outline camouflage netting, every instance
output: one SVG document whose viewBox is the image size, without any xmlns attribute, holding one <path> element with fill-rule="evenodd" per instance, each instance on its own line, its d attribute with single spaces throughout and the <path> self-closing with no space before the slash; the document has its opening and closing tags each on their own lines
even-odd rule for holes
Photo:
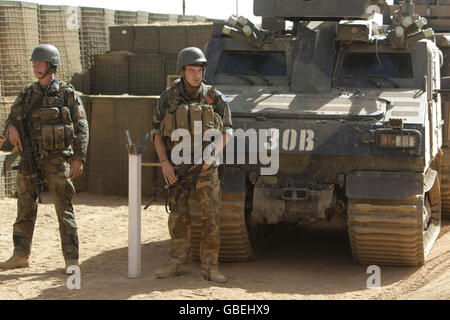
<svg viewBox="0 0 450 320">
<path fill-rule="evenodd" d="M 30 59 L 32 51 L 39 43 L 38 20 L 38 6 L 32 3 L 9 1 L 0 1 L 0 60 L 1 70 L 0 77 L 2 96 L 16 96 L 20 93 L 24 86 L 34 81 L 34 77 L 31 66 Z"/>
<path fill-rule="evenodd" d="M 129 129 L 134 143 L 139 143 L 143 134 L 150 131 L 153 114 L 158 98 L 122 97 L 112 97 L 90 96 L 92 109 L 91 114 L 91 122 L 103 124 L 91 127 L 89 166 L 89 192 L 97 194 L 120 196 L 128 196 L 128 153 L 126 147 L 127 141 L 124 131 Z M 142 174 L 143 196 L 154 193 L 154 178 L 157 174 L 157 168 L 143 168 Z M 143 162 L 156 162 L 156 155 L 153 145 L 148 142 L 146 151 L 143 157 Z"/>
<path fill-rule="evenodd" d="M 164 65 L 163 56 L 158 54 L 147 54 L 143 55 L 129 56 L 129 72 L 130 90 L 130 94 L 135 95 L 160 95 L 165 85 L 164 80 Z"/>
<path fill-rule="evenodd" d="M 78 31 L 79 27 L 79 21 L 78 16 L 80 8 L 64 6 L 59 6 L 41 5 L 39 11 L 39 23 L 40 21 L 39 35 L 40 43 L 45 44 L 51 44 L 58 48 L 61 56 L 61 66 L 58 67 L 57 77 L 62 80 L 69 82 L 74 85 L 76 89 L 81 90 L 81 76 L 82 72 L 80 44 Z"/>
<path fill-rule="evenodd" d="M 17 154 L 12 155 L 8 155 L 0 152 L 0 197 L 9 196 L 14 196 L 16 192 L 16 185 L 17 171 L 13 171 L 11 167 L 18 165 L 19 157 Z M 10 109 L 15 99 L 12 97 L 0 97 L 0 132 L 3 132 L 5 123 L 10 111 Z"/>
</svg>

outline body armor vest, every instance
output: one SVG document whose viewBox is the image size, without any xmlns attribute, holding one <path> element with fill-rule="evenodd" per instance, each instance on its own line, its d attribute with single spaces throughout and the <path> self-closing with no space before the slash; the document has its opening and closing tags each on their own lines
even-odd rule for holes
<svg viewBox="0 0 450 320">
<path fill-rule="evenodd" d="M 164 117 L 161 123 L 161 135 L 165 141 L 169 150 L 173 148 L 178 142 L 171 141 L 172 132 L 178 129 L 184 129 L 190 132 L 191 137 L 201 134 L 203 139 L 203 134 L 210 129 L 216 129 L 221 133 L 223 129 L 223 123 L 219 114 L 215 112 L 214 100 L 215 92 L 214 87 L 203 85 L 203 91 L 201 94 L 200 101 L 188 102 L 181 96 L 178 82 L 174 83 L 167 92 L 168 104 Z M 199 124 L 201 124 L 202 132 L 195 132 L 195 129 L 199 128 Z"/>
<path fill-rule="evenodd" d="M 59 153 L 71 147 L 75 137 L 74 128 L 69 108 L 66 105 L 64 96 L 57 80 L 51 83 L 44 97 L 41 93 L 32 92 L 30 99 L 35 101 L 30 101 L 31 107 L 26 117 L 30 138 L 34 140 L 38 144 L 40 153 Z"/>
</svg>

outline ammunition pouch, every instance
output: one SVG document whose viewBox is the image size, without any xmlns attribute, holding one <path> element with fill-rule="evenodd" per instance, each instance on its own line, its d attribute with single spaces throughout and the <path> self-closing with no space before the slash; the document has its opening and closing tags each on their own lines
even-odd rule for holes
<svg viewBox="0 0 450 320">
<path fill-rule="evenodd" d="M 165 139 L 168 149 L 172 149 L 177 143 L 171 141 L 172 133 L 177 129 L 184 129 L 190 131 L 192 138 L 196 134 L 204 134 L 207 130 L 216 129 L 222 132 L 223 128 L 223 123 L 221 118 L 214 110 L 212 105 L 196 103 L 188 105 L 181 102 L 178 106 L 170 106 L 167 110 L 165 115 L 161 123 L 161 136 Z M 195 132 L 195 123 L 200 123 L 202 127 L 202 132 Z"/>
<path fill-rule="evenodd" d="M 42 129 L 43 149 L 47 151 L 57 151 L 61 150 L 61 151 L 65 149 L 65 130 L 64 125 L 43 125 Z"/>
<path fill-rule="evenodd" d="M 46 107 L 44 108 L 37 109 L 32 112 L 32 136 L 36 138 L 42 142 L 41 146 L 43 150 L 48 152 L 57 151 L 62 151 L 71 146 L 75 138 L 75 131 L 70 114 L 70 110 L 66 107 Z M 46 102 L 52 101 L 59 104 L 60 103 L 58 97 L 48 97 Z"/>
</svg>

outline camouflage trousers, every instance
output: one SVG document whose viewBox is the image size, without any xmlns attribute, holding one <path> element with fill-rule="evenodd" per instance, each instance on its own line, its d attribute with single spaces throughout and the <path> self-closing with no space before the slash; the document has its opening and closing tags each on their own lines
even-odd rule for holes
<svg viewBox="0 0 450 320">
<path fill-rule="evenodd" d="M 170 247 L 170 251 L 171 259 L 173 264 L 180 264 L 189 262 L 191 250 L 190 240 L 191 236 L 191 213 L 196 213 L 201 219 L 200 259 L 202 265 L 202 269 L 207 270 L 218 266 L 218 259 L 220 244 L 220 222 L 219 218 L 220 200 L 220 183 L 217 167 L 211 167 L 206 172 L 202 172 L 198 178 L 195 191 L 193 190 L 192 177 L 188 177 L 183 184 L 169 190 L 169 202 L 172 209 L 175 205 L 175 209 L 169 216 L 168 225 L 171 238 Z"/>
<path fill-rule="evenodd" d="M 72 198 L 75 192 L 73 184 L 68 177 L 70 170 L 70 166 L 63 156 L 52 156 L 38 161 L 38 165 L 42 173 L 47 186 L 53 200 L 58 220 L 63 254 L 65 259 L 78 259 L 78 240 L 77 229 L 72 202 Z M 28 177 L 29 173 L 26 170 L 21 160 L 17 183 L 18 203 L 17 201 L 18 211 L 17 218 L 13 228 L 13 233 L 14 249 L 15 253 L 29 256 L 31 251 L 31 247 L 38 207 L 38 199 L 35 188 Z"/>
</svg>

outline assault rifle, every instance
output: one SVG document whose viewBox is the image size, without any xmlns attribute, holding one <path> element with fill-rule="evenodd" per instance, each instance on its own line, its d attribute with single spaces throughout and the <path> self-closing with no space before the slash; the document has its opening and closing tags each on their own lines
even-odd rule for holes
<svg viewBox="0 0 450 320">
<path fill-rule="evenodd" d="M 194 190 L 199 176 L 203 167 L 203 163 L 199 164 L 184 164 L 179 166 L 175 171 L 175 175 L 177 179 L 177 183 L 171 184 L 167 183 L 160 187 L 157 192 L 155 198 L 148 203 L 144 208 L 146 211 L 151 204 L 157 199 L 160 193 L 164 191 L 168 191 L 172 188 L 179 186 L 183 186 L 186 188 L 190 188 L 193 184 Z M 175 208 L 170 208 L 169 203 L 169 197 L 167 197 L 165 204 L 166 212 L 170 214 L 170 213 L 174 211 L 177 205 L 175 202 Z M 186 185 L 186 179 L 192 175 L 192 183 L 189 183 L 189 185 Z"/>
<path fill-rule="evenodd" d="M 42 174 L 38 167 L 36 162 L 36 158 L 38 158 L 37 150 L 28 136 L 25 130 L 22 116 L 18 116 L 16 120 L 17 128 L 19 132 L 23 150 L 20 153 L 21 158 L 25 160 L 26 170 L 29 174 L 26 178 L 30 179 L 35 189 L 38 199 L 39 203 L 43 203 L 42 202 L 40 195 L 43 189 L 45 182 L 43 178 Z M 12 168 L 16 170 L 19 168 L 18 167 Z"/>
</svg>

